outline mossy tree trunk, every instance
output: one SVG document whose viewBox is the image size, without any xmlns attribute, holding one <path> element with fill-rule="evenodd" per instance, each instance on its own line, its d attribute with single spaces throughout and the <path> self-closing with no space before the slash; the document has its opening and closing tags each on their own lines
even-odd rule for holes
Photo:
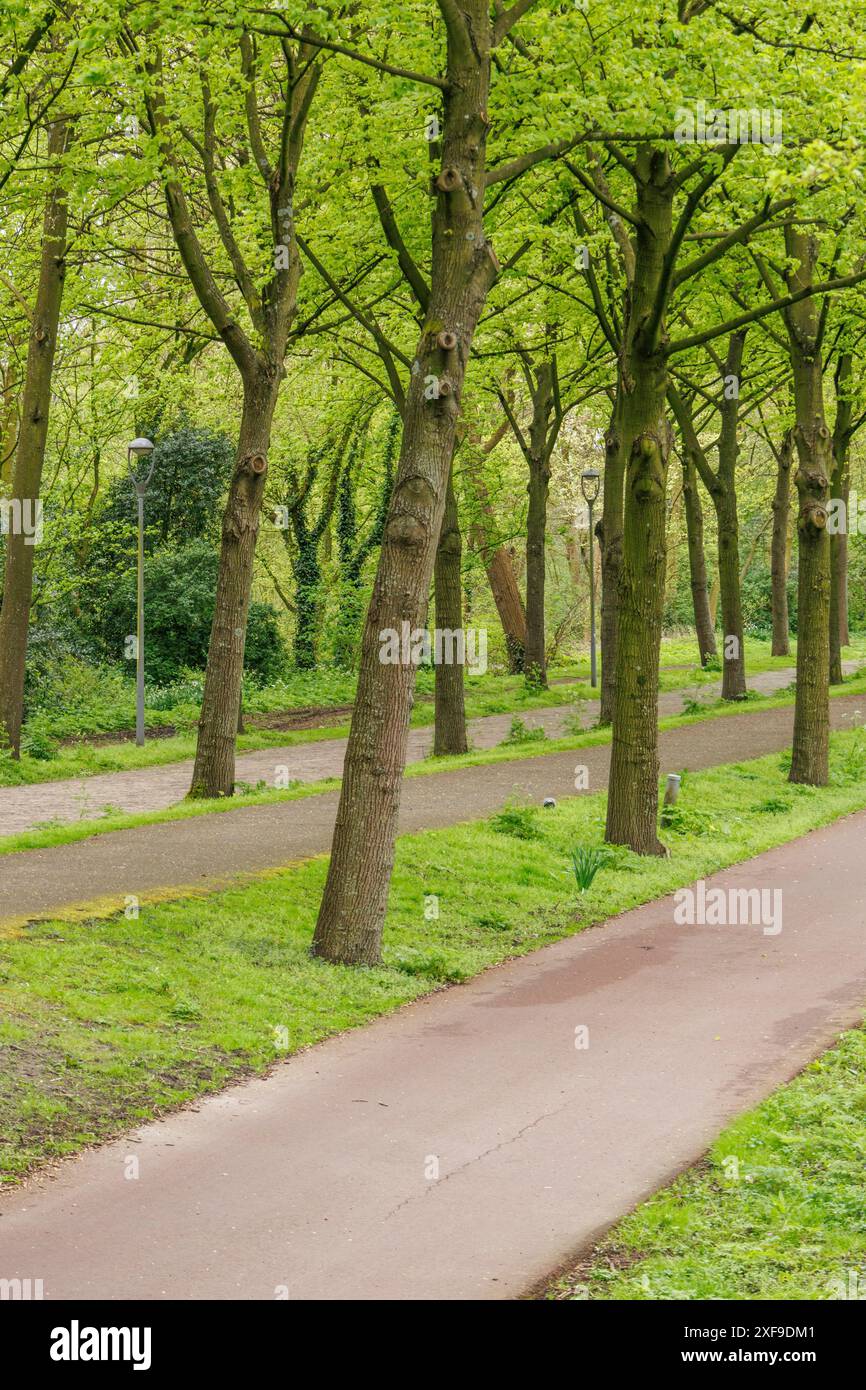
<svg viewBox="0 0 866 1390">
<path fill-rule="evenodd" d="M 771 591 L 772 637 L 771 654 L 775 656 L 789 655 L 790 649 L 788 599 L 787 593 L 788 571 L 788 539 L 791 492 L 791 473 L 794 450 L 794 431 L 788 430 L 780 447 L 775 453 L 777 466 L 775 491 L 773 503 L 773 519 L 771 545 Z"/>
<path fill-rule="evenodd" d="M 488 6 L 480 0 L 466 0 L 459 9 L 451 4 L 440 6 L 447 34 L 447 55 L 440 171 L 435 178 L 430 293 L 404 406 L 401 454 L 362 641 L 359 676 L 328 873 L 312 945 L 313 955 L 344 964 L 377 964 L 381 958 L 381 942 L 391 874 L 407 737 L 416 673 L 413 662 L 383 660 L 383 633 L 400 633 L 405 622 L 413 630 L 424 624 L 445 503 L 467 361 L 480 314 L 498 268 L 484 231 L 482 197 L 485 174 L 492 23 Z"/>
<path fill-rule="evenodd" d="M 449 473 L 442 524 L 434 568 L 435 625 L 441 634 L 463 632 L 462 575 L 462 542 L 452 469 Z M 435 703 L 434 756 L 465 753 L 468 749 L 465 708 L 464 666 L 460 661 L 442 660 L 435 665 Z M 443 657 L 453 653 L 455 649 L 450 641 L 443 645 Z"/>
<path fill-rule="evenodd" d="M 7 743 L 15 757 L 19 757 L 23 715 L 26 659 L 33 588 L 34 552 L 51 398 L 51 388 L 66 267 L 68 204 L 59 166 L 72 138 L 73 125 L 69 120 L 58 119 L 48 127 L 47 155 L 51 168 L 45 206 L 38 282 L 31 326 L 11 489 L 11 522 L 6 540 L 6 562 L 0 625 L 0 745 Z"/>
<path fill-rule="evenodd" d="M 797 674 L 793 742 L 790 778 L 791 782 L 826 786 L 829 775 L 829 687 L 830 539 L 827 529 L 827 510 L 832 462 L 832 441 L 825 417 L 821 350 L 824 319 L 815 298 L 805 298 L 785 311 L 792 367 L 796 422 L 794 432 L 798 463 L 795 479 L 799 502 L 797 526 L 798 554 Z M 789 224 L 785 231 L 787 256 L 793 267 L 786 276 L 791 294 L 813 284 L 818 251 L 814 236 Z"/>
<path fill-rule="evenodd" d="M 682 458 L 683 491 L 685 508 L 692 603 L 701 666 L 706 666 L 708 660 L 717 655 L 714 627 L 710 613 L 708 583 L 704 546 L 704 522 L 696 469 L 693 458 L 684 450 Z"/>
<path fill-rule="evenodd" d="M 642 854 L 664 854 L 657 832 L 659 762 L 657 736 L 659 655 L 664 597 L 666 553 L 666 485 L 672 437 L 665 411 L 668 373 L 664 348 L 666 291 L 671 265 L 674 183 L 667 153 L 644 146 L 636 156 L 637 212 L 634 285 L 622 353 L 622 444 L 626 465 L 622 564 L 620 578 L 620 617 L 606 830 L 606 839 Z"/>
<path fill-rule="evenodd" d="M 622 561 L 626 456 L 623 448 L 622 399 L 622 384 L 618 381 L 610 422 L 605 438 L 603 510 L 597 529 L 601 547 L 601 617 L 600 626 L 601 658 L 600 725 L 609 725 L 613 719 L 618 658 L 620 579 Z"/>
<path fill-rule="evenodd" d="M 852 402 L 850 393 L 853 361 L 851 352 L 843 352 L 838 359 L 835 374 L 836 411 L 832 439 L 833 462 L 830 488 L 832 497 L 843 502 L 847 525 L 843 530 L 837 531 L 830 537 L 830 556 L 831 576 L 829 633 L 830 649 L 830 684 L 841 684 L 843 680 L 842 647 L 849 643 L 848 622 L 848 540 L 850 488 L 850 453 L 852 436 L 854 431 Z"/>
<path fill-rule="evenodd" d="M 562 422 L 555 358 L 543 359 L 534 371 L 525 353 L 521 358 L 531 403 L 532 413 L 528 438 L 520 427 L 512 406 L 503 393 L 500 398 L 527 464 L 529 474 L 526 543 L 526 639 L 524 669 L 527 683 L 539 687 L 547 686 L 545 626 L 546 531 L 552 453 Z"/>
</svg>

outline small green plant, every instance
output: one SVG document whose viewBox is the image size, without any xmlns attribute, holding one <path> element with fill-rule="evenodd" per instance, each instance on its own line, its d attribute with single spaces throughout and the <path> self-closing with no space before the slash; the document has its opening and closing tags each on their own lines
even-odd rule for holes
<svg viewBox="0 0 866 1390">
<path fill-rule="evenodd" d="M 527 727 L 523 719 L 515 715 L 512 719 L 508 735 L 501 742 L 506 745 L 513 745 L 545 741 L 547 736 L 544 729 L 540 727 L 531 729 Z"/>
<path fill-rule="evenodd" d="M 39 761 L 49 761 L 55 756 L 58 746 L 57 742 L 41 727 L 32 725 L 24 731 L 21 742 L 22 752 Z"/>
<path fill-rule="evenodd" d="M 833 759 L 833 776 L 835 781 L 845 783 L 856 782 L 866 778 L 866 730 L 860 728 L 855 731 L 853 739 L 847 743 L 839 755 Z"/>
<path fill-rule="evenodd" d="M 683 704 L 682 714 L 686 715 L 697 715 L 702 713 L 706 706 L 706 702 L 700 700 L 697 690 L 692 694 L 684 694 L 682 698 Z"/>
<path fill-rule="evenodd" d="M 257 794 L 269 789 L 269 785 L 267 781 L 263 779 L 259 779 L 255 784 L 241 780 L 238 780 L 235 784 L 234 791 L 236 796 L 245 796 Z M 301 785 L 299 779 L 291 779 L 286 784 L 286 789 Z"/>
<path fill-rule="evenodd" d="M 603 868 L 609 865 L 614 857 L 610 849 L 604 846 L 577 846 L 572 852 L 572 859 L 573 869 L 578 888 L 581 893 L 585 892 L 591 885 L 597 873 Z"/>
<path fill-rule="evenodd" d="M 585 725 L 584 721 L 586 701 L 585 697 L 579 696 L 574 699 L 572 708 L 566 716 L 563 722 L 563 730 L 570 735 L 577 736 L 585 732 Z"/>
<path fill-rule="evenodd" d="M 514 803 L 509 803 L 489 820 L 490 826 L 497 833 L 506 834 L 518 839 L 527 840 L 539 839 L 541 835 L 535 808 Z"/>
<path fill-rule="evenodd" d="M 786 812 L 790 810 L 792 804 L 789 799 L 777 796 L 768 798 L 754 807 L 755 812 L 762 814 L 777 814 Z"/>
</svg>

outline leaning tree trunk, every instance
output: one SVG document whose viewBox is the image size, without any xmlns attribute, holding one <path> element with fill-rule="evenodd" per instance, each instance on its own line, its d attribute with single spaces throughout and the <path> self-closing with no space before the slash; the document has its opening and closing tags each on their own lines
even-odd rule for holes
<svg viewBox="0 0 866 1390">
<path fill-rule="evenodd" d="M 717 654 L 714 627 L 710 614 L 708 584 L 704 547 L 704 530 L 703 513 L 698 486 L 697 473 L 693 458 L 685 450 L 682 457 L 683 491 L 685 507 L 690 578 L 694 618 L 701 665 L 706 666 L 708 660 Z"/>
<path fill-rule="evenodd" d="M 280 371 L 260 361 L 244 378 L 244 402 L 235 467 L 222 524 L 222 538 L 214 614 L 206 673 L 196 755 L 190 793 L 192 797 L 231 796 L 234 788 L 236 738 L 242 686 L 245 638 L 252 586 L 254 557 L 265 479 L 272 421 L 278 394 Z"/>
<path fill-rule="evenodd" d="M 819 343 L 819 311 L 813 298 L 806 298 L 788 309 L 786 316 L 789 333 L 796 415 L 795 440 L 799 462 L 795 480 L 799 500 L 798 533 L 797 679 L 790 781 L 825 786 L 829 778 L 829 627 L 830 605 L 830 539 L 827 529 L 827 510 L 832 462 L 831 436 L 825 420 L 822 365 Z M 792 292 L 812 284 L 818 251 L 814 237 L 791 227 L 786 227 L 786 250 L 791 261 L 800 263 L 787 277 Z"/>
<path fill-rule="evenodd" d="M 794 448 L 793 431 L 788 430 L 777 455 L 776 489 L 773 504 L 773 520 L 771 546 L 771 591 L 772 637 L 771 654 L 775 656 L 789 655 L 790 650 L 787 587 L 788 575 L 787 548 L 790 508 L 791 484 L 791 470 Z"/>
<path fill-rule="evenodd" d="M 481 189 L 485 170 L 489 76 L 490 12 L 477 0 L 467 0 L 449 20 L 447 73 L 441 171 L 434 182 L 430 302 L 416 352 L 406 400 L 400 459 L 363 635 L 359 676 L 327 879 L 312 944 L 313 955 L 348 964 L 378 964 L 393 858 L 408 728 L 416 671 L 413 663 L 389 662 L 381 634 L 400 634 L 406 622 L 412 630 L 424 622 L 443 513 L 467 361 L 482 308 L 498 266 L 484 232 Z"/>
<path fill-rule="evenodd" d="M 605 839 L 644 854 L 665 854 L 658 837 L 658 679 L 666 558 L 666 484 L 672 434 L 665 412 L 668 374 L 664 350 L 664 323 L 656 307 L 662 293 L 672 232 L 673 183 L 667 154 L 649 147 L 638 154 L 638 207 L 641 217 L 636 233 L 635 275 L 624 349 L 623 446 L 627 459 L 620 597 L 620 621 Z"/>
<path fill-rule="evenodd" d="M 616 682 L 619 629 L 619 586 L 622 561 L 625 475 L 626 461 L 623 445 L 620 412 L 621 387 L 618 383 L 617 395 L 605 441 L 603 515 L 596 528 L 601 547 L 601 615 L 600 630 L 601 652 L 601 681 L 599 725 L 609 725 L 613 718 Z"/>
<path fill-rule="evenodd" d="M 507 547 L 496 542 L 497 518 L 487 485 L 481 470 L 481 459 L 472 454 L 466 464 L 462 473 L 477 510 L 469 532 L 471 545 L 481 556 L 505 638 L 509 670 L 513 675 L 524 671 L 526 639 L 526 618 L 524 605 L 516 577 L 511 553 Z M 507 419 L 482 449 L 482 457 L 486 457 L 508 428 Z"/>
<path fill-rule="evenodd" d="M 498 546 L 491 552 L 486 551 L 484 560 L 486 572 L 505 638 L 509 669 L 512 674 L 522 673 L 525 669 L 526 631 L 526 617 L 524 605 L 514 570 L 513 558 L 506 546 Z"/>
<path fill-rule="evenodd" d="M 51 398 L 51 386 L 65 274 L 68 204 L 58 168 L 52 167 L 44 217 L 39 278 L 31 328 L 10 502 L 2 609 L 0 613 L 0 745 L 7 741 L 15 757 L 19 757 L 23 711 L 26 657 L 33 586 L 34 549 Z M 48 158 L 53 165 L 62 158 L 70 139 L 71 125 L 65 119 L 51 123 L 48 138 Z"/>
<path fill-rule="evenodd" d="M 456 496 L 453 485 L 453 473 L 449 473 L 441 532 L 436 554 L 434 574 L 435 609 L 435 625 L 440 634 L 463 632 L 462 597 L 462 544 Z M 459 661 L 445 661 L 445 657 L 454 650 L 453 644 L 443 640 L 442 657 L 435 666 L 435 710 L 434 755 L 461 754 L 468 752 L 464 690 L 464 665 Z"/>
</svg>

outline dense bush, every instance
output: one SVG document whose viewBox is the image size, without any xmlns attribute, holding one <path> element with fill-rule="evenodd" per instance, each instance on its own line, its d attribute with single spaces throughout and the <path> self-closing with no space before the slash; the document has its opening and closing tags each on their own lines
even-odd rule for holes
<svg viewBox="0 0 866 1390">
<path fill-rule="evenodd" d="M 174 682 L 184 671 L 201 669 L 206 665 L 218 570 L 218 554 L 208 539 L 195 539 L 180 548 L 160 550 L 145 559 L 146 620 L 145 625 L 145 663 L 149 678 L 156 683 Z M 91 630 L 99 641 L 105 659 L 113 662 L 123 659 L 127 636 L 135 631 L 136 579 L 132 570 L 101 595 L 101 602 L 93 613 Z M 285 664 L 285 652 L 278 628 L 277 613 L 268 603 L 251 603 L 245 653 L 245 668 L 263 681 L 277 676 Z"/>
<path fill-rule="evenodd" d="M 153 551 L 168 546 L 180 546 L 194 538 L 207 537 L 215 543 L 218 539 L 220 514 L 234 459 L 234 446 L 226 435 L 183 425 L 158 441 L 153 456 L 153 474 L 146 498 L 146 550 Z M 125 473 L 111 481 L 98 514 L 99 526 L 125 532 L 136 525 L 137 511 L 136 497 Z"/>
</svg>

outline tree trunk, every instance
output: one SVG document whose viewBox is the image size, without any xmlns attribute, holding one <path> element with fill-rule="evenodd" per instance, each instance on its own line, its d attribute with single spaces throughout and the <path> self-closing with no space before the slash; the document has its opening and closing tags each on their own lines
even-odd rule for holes
<svg viewBox="0 0 866 1390">
<path fill-rule="evenodd" d="M 827 508 L 832 460 L 831 436 L 825 420 L 822 365 L 819 338 L 820 310 L 815 300 L 807 297 L 786 311 L 792 365 L 796 415 L 795 438 L 799 465 L 795 477 L 799 501 L 798 528 L 798 616 L 797 677 L 792 758 L 790 781 L 825 786 L 829 777 L 829 673 L 830 539 L 827 530 Z M 786 251 L 796 268 L 787 273 L 791 293 L 812 284 L 818 252 L 814 237 L 789 225 L 786 229 Z"/>
<path fill-rule="evenodd" d="M 21 404 L 21 417 L 12 482 L 11 502 L 7 505 L 8 527 L 2 609 L 0 613 L 0 745 L 7 741 L 16 759 L 20 754 L 26 659 L 33 585 L 34 548 L 51 397 L 51 386 L 65 274 L 68 203 L 57 166 L 70 141 L 71 124 L 64 119 L 51 123 L 48 135 L 48 158 L 52 166 L 45 208 L 39 278 L 28 349 L 27 364 Z"/>
<path fill-rule="evenodd" d="M 736 466 L 739 450 L 737 435 L 739 391 L 745 333 L 731 334 L 723 372 L 723 393 L 719 407 L 720 431 L 717 447 L 718 463 L 716 470 L 712 469 L 695 429 L 693 408 L 672 384 L 667 395 L 676 415 L 682 437 L 684 456 L 690 458 L 708 491 L 716 511 L 718 535 L 718 595 L 721 601 L 723 632 L 723 675 L 722 698 L 729 700 L 743 699 L 746 693 L 736 477 Z M 708 599 L 709 621 L 715 626 L 716 586 Z"/>
<path fill-rule="evenodd" d="M 601 620 L 600 624 L 601 658 L 600 725 L 609 725 L 613 718 L 615 698 L 619 628 L 619 589 L 623 542 L 624 490 L 626 459 L 623 447 L 621 411 L 622 386 L 618 381 L 617 393 L 605 442 L 603 514 L 595 529 L 601 545 Z"/>
<path fill-rule="evenodd" d="M 514 571 L 512 556 L 506 546 L 498 546 L 491 552 L 484 550 L 486 572 L 505 637 L 509 668 L 512 675 L 521 673 L 525 670 L 526 620 L 524 604 Z"/>
<path fill-rule="evenodd" d="M 744 639 L 741 596 L 739 538 L 736 495 L 731 485 L 719 491 L 714 498 L 718 519 L 718 556 L 723 636 L 723 671 L 722 698 L 728 700 L 741 700 L 746 696 L 744 650 Z"/>
<path fill-rule="evenodd" d="M 0 484 L 11 487 L 14 471 L 14 458 L 18 432 L 18 394 L 16 388 L 16 364 L 11 354 L 13 345 L 17 345 L 14 340 L 9 345 L 10 356 L 8 361 L 0 367 Z"/>
<path fill-rule="evenodd" d="M 532 418 L 528 450 L 524 451 L 529 470 L 526 560 L 526 632 L 525 674 L 527 683 L 539 687 L 547 687 L 545 632 L 546 526 L 550 476 L 550 450 L 548 437 L 553 406 L 553 373 L 551 362 L 542 362 L 537 369 L 535 387 L 532 393 Z"/>
<path fill-rule="evenodd" d="M 496 274 L 497 262 L 484 233 L 481 189 L 485 169 L 491 28 L 488 6 L 480 0 L 465 0 L 460 9 L 447 13 L 448 50 L 441 171 L 434 181 L 430 303 L 417 348 L 406 399 L 400 459 L 363 636 L 359 676 L 328 874 L 312 945 L 313 954 L 345 964 L 378 964 L 392 867 L 407 736 L 416 671 L 412 660 L 389 660 L 380 634 L 399 636 L 408 622 L 410 632 L 424 622 L 440 532 L 467 360 L 482 307 Z"/>
<path fill-rule="evenodd" d="M 452 470 L 449 474 L 441 532 L 436 554 L 434 577 L 435 605 L 435 625 L 440 633 L 463 632 L 462 594 L 462 542 Z M 435 666 L 435 712 L 434 755 L 462 754 L 468 752 L 464 691 L 464 664 L 459 661 L 447 661 L 443 659 L 454 649 L 445 638 L 442 645 L 442 657 Z"/>
<path fill-rule="evenodd" d="M 711 491 L 718 521 L 718 556 L 723 636 L 723 671 L 722 698 L 726 700 L 743 700 L 746 695 L 744 636 L 742 612 L 736 467 L 739 451 L 737 432 L 739 411 L 739 393 L 745 332 L 731 334 L 725 361 L 722 399 L 719 410 L 721 421 L 718 448 L 717 486 Z"/>
<path fill-rule="evenodd" d="M 695 625 L 701 665 L 706 666 L 708 659 L 717 654 L 714 627 L 710 615 L 707 572 L 704 549 L 703 513 L 698 487 L 697 474 L 693 458 L 684 449 L 682 458 L 683 490 L 686 519 L 691 588 Z"/>
<path fill-rule="evenodd" d="M 636 230 L 635 276 L 623 348 L 623 448 L 627 461 L 620 596 L 620 617 L 606 830 L 606 839 L 643 854 L 664 854 L 657 832 L 658 806 L 658 671 L 664 597 L 667 471 L 672 438 L 665 412 L 668 371 L 663 349 L 664 323 L 657 304 L 664 291 L 665 259 L 671 242 L 673 186 L 668 155 L 646 146 L 637 154 L 639 224 Z"/>
<path fill-rule="evenodd" d="M 791 469 L 794 447 L 793 431 L 788 430 L 777 454 L 777 470 L 775 494 L 773 504 L 773 521 L 771 547 L 771 566 L 772 656 L 788 655 L 790 651 L 787 589 L 788 571 L 787 548 L 790 508 L 791 482 Z"/>
<path fill-rule="evenodd" d="M 222 524 L 222 537 L 213 624 L 211 633 L 196 754 L 190 796 L 195 797 L 231 796 L 234 788 L 236 734 L 242 686 L 245 637 L 252 585 L 254 556 L 259 523 L 272 421 L 278 395 L 279 370 L 261 362 L 243 378 L 244 399 L 236 462 Z"/>
<path fill-rule="evenodd" d="M 847 593 L 848 525 L 830 537 L 830 558 L 831 574 L 829 634 L 830 650 L 830 684 L 843 683 L 842 648 L 849 640 L 847 617 Z M 836 413 L 832 439 L 833 463 L 830 487 L 832 497 L 843 501 L 847 521 L 850 496 L 850 454 L 852 405 L 849 392 L 852 366 L 852 355 L 844 352 L 840 357 L 836 372 Z"/>
<path fill-rule="evenodd" d="M 463 470 L 463 478 L 477 510 L 469 529 L 470 545 L 481 556 L 505 638 L 509 670 L 513 675 L 524 671 L 526 636 L 526 619 L 524 605 L 516 577 L 511 553 L 507 546 L 496 543 L 497 517 L 481 467 L 482 460 L 490 455 L 509 428 L 506 418 L 486 442 L 482 444 L 476 432 L 462 421 L 458 426 L 458 437 L 463 429 L 472 446 Z"/>
</svg>

